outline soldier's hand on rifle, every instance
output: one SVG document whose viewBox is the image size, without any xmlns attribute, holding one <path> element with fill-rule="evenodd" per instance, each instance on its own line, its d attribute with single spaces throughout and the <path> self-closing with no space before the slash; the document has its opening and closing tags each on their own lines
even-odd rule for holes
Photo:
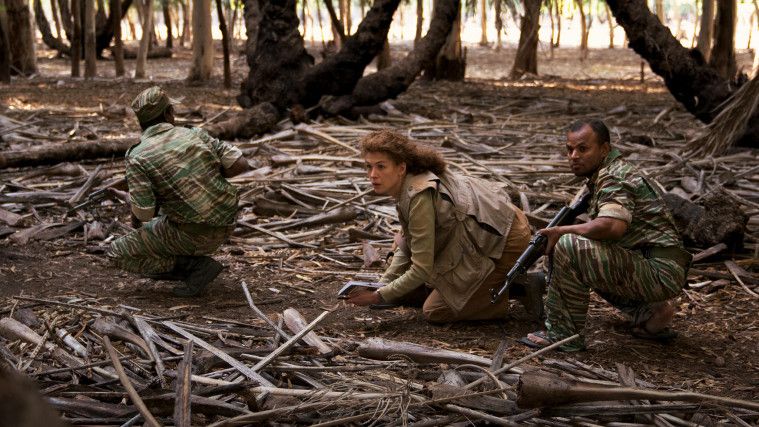
<svg viewBox="0 0 759 427">
<path fill-rule="evenodd" d="M 545 250 L 545 254 L 549 255 L 552 253 L 555 246 L 561 236 L 567 232 L 560 225 L 559 227 L 555 227 L 545 228 L 538 231 L 538 233 L 546 237 L 547 239 Z"/>
<path fill-rule="evenodd" d="M 383 302 L 381 295 L 375 291 L 363 289 L 356 289 L 349 293 L 346 300 L 350 303 L 355 305 L 362 306 L 366 306 L 374 304 L 379 304 Z"/>
<path fill-rule="evenodd" d="M 108 193 L 114 197 L 128 203 L 129 199 L 129 195 L 128 191 L 122 191 L 112 187 L 108 188 L 107 189 Z"/>
</svg>

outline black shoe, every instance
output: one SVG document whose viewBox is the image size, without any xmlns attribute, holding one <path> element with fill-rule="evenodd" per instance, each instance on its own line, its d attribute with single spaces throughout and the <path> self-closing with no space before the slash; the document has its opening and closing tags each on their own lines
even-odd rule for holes
<svg viewBox="0 0 759 427">
<path fill-rule="evenodd" d="M 210 257 L 206 256 L 183 256 L 177 258 L 177 264 L 176 268 L 180 268 L 186 275 L 184 281 L 184 286 L 178 286 L 173 288 L 174 295 L 182 297 L 190 297 L 199 295 L 220 273 L 223 268 L 222 264 Z"/>
<path fill-rule="evenodd" d="M 155 280 L 168 281 L 181 281 L 185 280 L 186 276 L 185 272 L 178 270 L 176 267 L 170 271 L 162 273 L 145 275 L 145 277 Z"/>
</svg>

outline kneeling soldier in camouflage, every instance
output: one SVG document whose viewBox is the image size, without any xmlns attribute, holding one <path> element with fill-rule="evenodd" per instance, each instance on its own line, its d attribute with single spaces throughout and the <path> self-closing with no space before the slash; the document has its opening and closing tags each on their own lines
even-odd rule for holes
<svg viewBox="0 0 759 427">
<path fill-rule="evenodd" d="M 171 101 L 161 87 L 155 86 L 140 93 L 131 104 L 143 132 L 139 143 L 131 147 L 126 154 L 126 176 L 129 189 L 129 201 L 133 218 L 139 228 L 112 243 L 107 255 L 122 269 L 160 280 L 182 280 L 185 286 L 176 286 L 173 291 L 176 296 L 196 296 L 222 271 L 222 265 L 207 255 L 215 251 L 231 233 L 235 223 L 238 198 L 236 187 L 225 179 L 247 171 L 249 166 L 239 149 L 212 137 L 204 130 L 174 126 L 174 113 Z"/>
<path fill-rule="evenodd" d="M 540 230 L 548 239 L 546 251 L 553 254 L 553 274 L 545 304 L 546 316 L 546 330 L 530 334 L 521 341 L 533 347 L 542 347 L 576 334 L 582 335 L 586 320 L 591 289 L 631 318 L 634 336 L 664 341 L 675 337 L 669 327 L 675 312 L 670 300 L 680 294 L 685 283 L 691 258 L 684 249 L 672 217 L 657 188 L 629 163 L 621 159 L 621 153 L 611 146 L 608 128 L 599 119 L 575 122 L 569 129 L 566 145 L 567 154 L 571 169 L 576 176 L 588 178 L 587 186 L 592 196 L 588 213 L 592 221 L 583 224 L 559 226 Z M 582 338 L 561 346 L 563 351 L 575 351 L 585 348 Z"/>
</svg>

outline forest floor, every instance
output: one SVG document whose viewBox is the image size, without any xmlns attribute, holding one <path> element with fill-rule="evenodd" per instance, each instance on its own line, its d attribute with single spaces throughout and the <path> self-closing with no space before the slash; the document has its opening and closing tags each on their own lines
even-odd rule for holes
<svg viewBox="0 0 759 427">
<path fill-rule="evenodd" d="M 227 268 L 203 296 L 194 300 L 173 297 L 169 285 L 116 270 L 77 232 L 52 240 L 17 243 L 8 238 L 0 239 L 0 295 L 5 307 L 13 303 L 12 296 L 88 298 L 108 307 L 129 306 L 157 315 L 185 314 L 197 321 L 204 315 L 252 323 L 256 317 L 245 302 L 239 283 L 246 281 L 260 307 L 270 315 L 294 306 L 310 320 L 325 309 L 336 310 L 319 328 L 320 335 L 358 338 L 376 336 L 491 356 L 503 339 L 509 344 L 505 360 L 516 359 L 530 352 L 515 341 L 539 326 L 530 323 L 517 303 L 506 321 L 471 322 L 438 326 L 425 323 L 418 309 L 402 308 L 380 311 L 348 306 L 335 299 L 335 292 L 356 273 L 377 274 L 382 268 L 363 268 L 360 246 L 338 260 L 318 257 L 318 250 L 290 248 L 259 249 L 244 237 L 224 245 L 216 256 Z M 512 81 L 503 79 L 511 64 L 512 48 L 501 52 L 470 46 L 468 81 L 461 83 L 418 83 L 392 104 L 406 116 L 423 121 L 399 121 L 399 128 L 419 130 L 425 119 L 446 132 L 459 124 L 499 129 L 480 140 L 495 146 L 511 142 L 519 154 L 514 158 L 530 161 L 530 144 L 537 144 L 539 160 L 563 161 L 561 141 L 564 126 L 576 118 L 599 115 L 613 127 L 613 139 L 646 135 L 676 147 L 703 128 L 673 100 L 660 80 L 647 69 L 644 83 L 640 83 L 640 59 L 633 53 L 624 49 L 592 51 L 589 59 L 580 63 L 575 49 L 557 49 L 553 61 L 541 54 L 541 76 Z M 678 312 L 673 326 L 681 336 L 668 346 L 632 338 L 622 317 L 594 295 L 587 324 L 587 351 L 569 356 L 552 353 L 551 357 L 569 357 L 612 370 L 618 362 L 630 366 L 640 378 L 656 384 L 753 400 L 759 399 L 759 300 L 746 294 L 736 283 L 719 288 L 691 290 L 677 298 Z M 178 59 L 148 61 L 149 80 L 114 79 L 111 61 L 98 62 L 100 77 L 90 81 L 68 78 L 68 61 L 53 58 L 40 60 L 40 75 L 27 79 L 14 79 L 12 85 L 0 88 L 0 114 L 27 124 L 39 135 L 49 135 L 51 139 L 28 137 L 0 140 L 0 151 L 89 138 L 138 138 L 138 126 L 132 114 L 125 111 L 136 93 L 156 82 L 182 101 L 178 114 L 180 123 L 197 125 L 235 108 L 237 85 L 247 70 L 243 56 L 232 59 L 236 85 L 231 89 L 224 89 L 218 76 L 205 86 L 188 86 L 182 81 L 189 67 L 189 52 L 179 49 Z M 40 177 L 18 181 L 46 168 L 40 167 L 0 171 L 0 194 L 12 180 L 37 189 L 55 188 L 68 178 Z M 23 226 L 62 220 L 66 209 L 45 205 L 5 205 L 23 215 Z M 107 205 L 79 216 L 82 220 L 129 223 L 125 206 Z M 756 268 L 756 212 L 754 208 L 746 252 L 733 255 L 749 270 Z M 371 118 L 367 121 L 325 120 L 335 128 L 394 124 L 392 120 Z M 99 164 L 115 175 L 123 171 L 120 159 L 80 162 L 90 172 Z M 268 166 L 271 152 L 259 149 L 248 157 L 259 166 Z M 645 145 L 636 145 L 638 159 L 660 156 Z M 337 237 L 356 224 L 342 224 L 331 232 Z M 720 269 L 724 257 L 698 267 Z M 259 181 L 241 184 L 241 193 L 252 191 Z M 243 216 L 254 218 L 250 204 L 243 200 Z M 358 228 L 371 223 L 371 218 L 359 215 Z M 389 245 L 384 240 L 376 245 L 383 255 Z M 315 236 L 313 242 L 328 241 L 331 236 Z M 675 186 L 685 174 L 668 179 Z M 746 64 L 750 55 L 742 53 L 739 59 Z M 556 169 L 569 181 L 567 169 Z M 690 283 L 706 280 L 691 276 Z M 133 61 L 127 61 L 127 70 L 133 70 Z M 365 189 L 366 180 L 357 182 Z"/>
</svg>

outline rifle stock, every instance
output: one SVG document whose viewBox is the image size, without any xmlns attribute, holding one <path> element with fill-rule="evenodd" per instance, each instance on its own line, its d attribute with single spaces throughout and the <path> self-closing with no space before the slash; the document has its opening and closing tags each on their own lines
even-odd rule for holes
<svg viewBox="0 0 759 427">
<path fill-rule="evenodd" d="M 548 238 L 537 232 L 532 238 L 527 247 L 507 274 L 505 282 L 500 288 L 495 288 L 491 289 L 491 303 L 495 304 L 507 293 L 509 288 L 519 276 L 524 274 L 544 255 Z M 570 206 L 563 206 L 549 223 L 546 228 L 570 224 L 574 222 L 576 218 L 587 210 L 591 196 L 590 192 L 585 192 L 582 197 Z"/>
</svg>

